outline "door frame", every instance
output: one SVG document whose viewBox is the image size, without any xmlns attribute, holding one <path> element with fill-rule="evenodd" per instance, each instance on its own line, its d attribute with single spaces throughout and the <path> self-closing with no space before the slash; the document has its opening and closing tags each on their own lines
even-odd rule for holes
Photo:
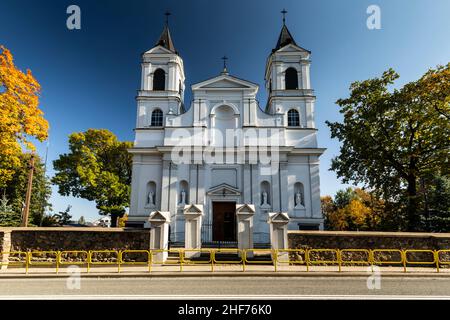
<svg viewBox="0 0 450 320">
<path fill-rule="evenodd" d="M 225 200 L 214 200 L 216 201 L 211 201 L 211 227 L 211 240 L 214 241 L 234 242 L 238 241 L 237 240 L 237 226 L 236 211 L 234 208 L 233 212 L 234 210 L 234 230 L 235 240 L 214 240 L 214 203 L 234 203 L 234 207 L 236 208 L 237 201 L 228 200 L 224 201 Z"/>
</svg>

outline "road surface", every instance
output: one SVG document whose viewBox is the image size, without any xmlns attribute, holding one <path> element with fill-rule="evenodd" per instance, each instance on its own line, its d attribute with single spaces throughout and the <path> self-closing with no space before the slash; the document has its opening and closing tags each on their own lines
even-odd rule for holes
<svg viewBox="0 0 450 320">
<path fill-rule="evenodd" d="M 188 299 L 197 298 L 240 298 L 250 299 L 279 298 L 283 299 L 308 298 L 373 298 L 377 297 L 390 298 L 450 298 L 450 278 L 446 277 L 395 277 L 383 276 L 380 283 L 382 288 L 369 290 L 367 286 L 367 277 L 250 277 L 186 277 L 148 278 L 84 278 L 80 280 L 78 290 L 78 282 L 60 278 L 36 279 L 0 279 L 0 298 L 70 298 L 96 298 L 139 299 L 184 298 Z"/>
</svg>

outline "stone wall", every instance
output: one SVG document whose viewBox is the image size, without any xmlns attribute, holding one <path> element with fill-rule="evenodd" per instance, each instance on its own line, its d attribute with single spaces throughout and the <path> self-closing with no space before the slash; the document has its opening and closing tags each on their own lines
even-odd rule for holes
<svg viewBox="0 0 450 320">
<path fill-rule="evenodd" d="M 148 250 L 150 243 L 150 234 L 149 230 L 136 230 L 138 229 L 125 230 L 121 228 L 65 228 L 0 228 L 0 243 L 3 243 L 4 235 L 10 233 L 10 251 L 26 251 L 37 250 L 42 251 L 85 250 L 123 250 L 127 249 L 142 250 Z"/>
<path fill-rule="evenodd" d="M 396 232 L 348 232 L 344 231 L 340 232 L 332 231 L 288 231 L 288 238 L 289 248 L 327 248 L 346 249 L 350 248 L 365 249 L 430 249 L 434 250 L 443 249 L 450 249 L 450 233 L 418 233 Z"/>
</svg>

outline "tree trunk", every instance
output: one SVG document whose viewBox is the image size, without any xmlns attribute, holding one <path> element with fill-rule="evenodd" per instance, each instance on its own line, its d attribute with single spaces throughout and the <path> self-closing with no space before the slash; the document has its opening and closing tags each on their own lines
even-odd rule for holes
<svg viewBox="0 0 450 320">
<path fill-rule="evenodd" d="M 111 216 L 111 226 L 109 227 L 117 227 L 117 225 L 118 219 L 120 215 L 116 213 L 112 213 L 110 214 Z"/>
<path fill-rule="evenodd" d="M 414 175 L 410 175 L 407 180 L 407 190 L 408 202 L 407 206 L 408 230 L 406 231 L 414 231 L 418 229 L 419 225 L 418 202 L 417 189 L 416 182 L 416 178 Z"/>
</svg>

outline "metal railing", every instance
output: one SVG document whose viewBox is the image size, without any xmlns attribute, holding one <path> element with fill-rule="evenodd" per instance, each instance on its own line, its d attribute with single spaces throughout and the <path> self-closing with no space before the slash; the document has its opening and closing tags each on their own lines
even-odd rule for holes
<svg viewBox="0 0 450 320">
<path fill-rule="evenodd" d="M 417 249 L 358 249 L 354 248 L 344 249 L 323 248 L 299 249 L 259 249 L 213 248 L 211 249 L 127 250 L 103 250 L 31 251 L 20 251 L 0 252 L 0 267 L 13 267 L 24 268 L 27 274 L 30 269 L 45 268 L 52 268 L 57 273 L 64 267 L 73 265 L 86 266 L 88 274 L 95 267 L 115 267 L 118 273 L 122 272 L 125 267 L 144 267 L 148 272 L 152 272 L 158 267 L 163 271 L 169 271 L 168 266 L 175 266 L 180 272 L 186 269 L 185 267 L 199 267 L 208 266 L 211 272 L 217 271 L 217 267 L 232 266 L 242 266 L 242 271 L 246 271 L 248 266 L 253 265 L 259 266 L 264 265 L 273 266 L 273 271 L 280 271 L 280 267 L 292 267 L 301 266 L 305 267 L 308 273 L 314 265 L 338 266 L 338 271 L 342 272 L 342 266 L 395 266 L 403 268 L 403 272 L 407 272 L 407 267 L 422 266 L 435 268 L 438 273 L 443 266 L 450 266 L 450 249 L 433 250 Z M 283 271 L 299 271 L 294 268 L 284 268 Z"/>
</svg>

